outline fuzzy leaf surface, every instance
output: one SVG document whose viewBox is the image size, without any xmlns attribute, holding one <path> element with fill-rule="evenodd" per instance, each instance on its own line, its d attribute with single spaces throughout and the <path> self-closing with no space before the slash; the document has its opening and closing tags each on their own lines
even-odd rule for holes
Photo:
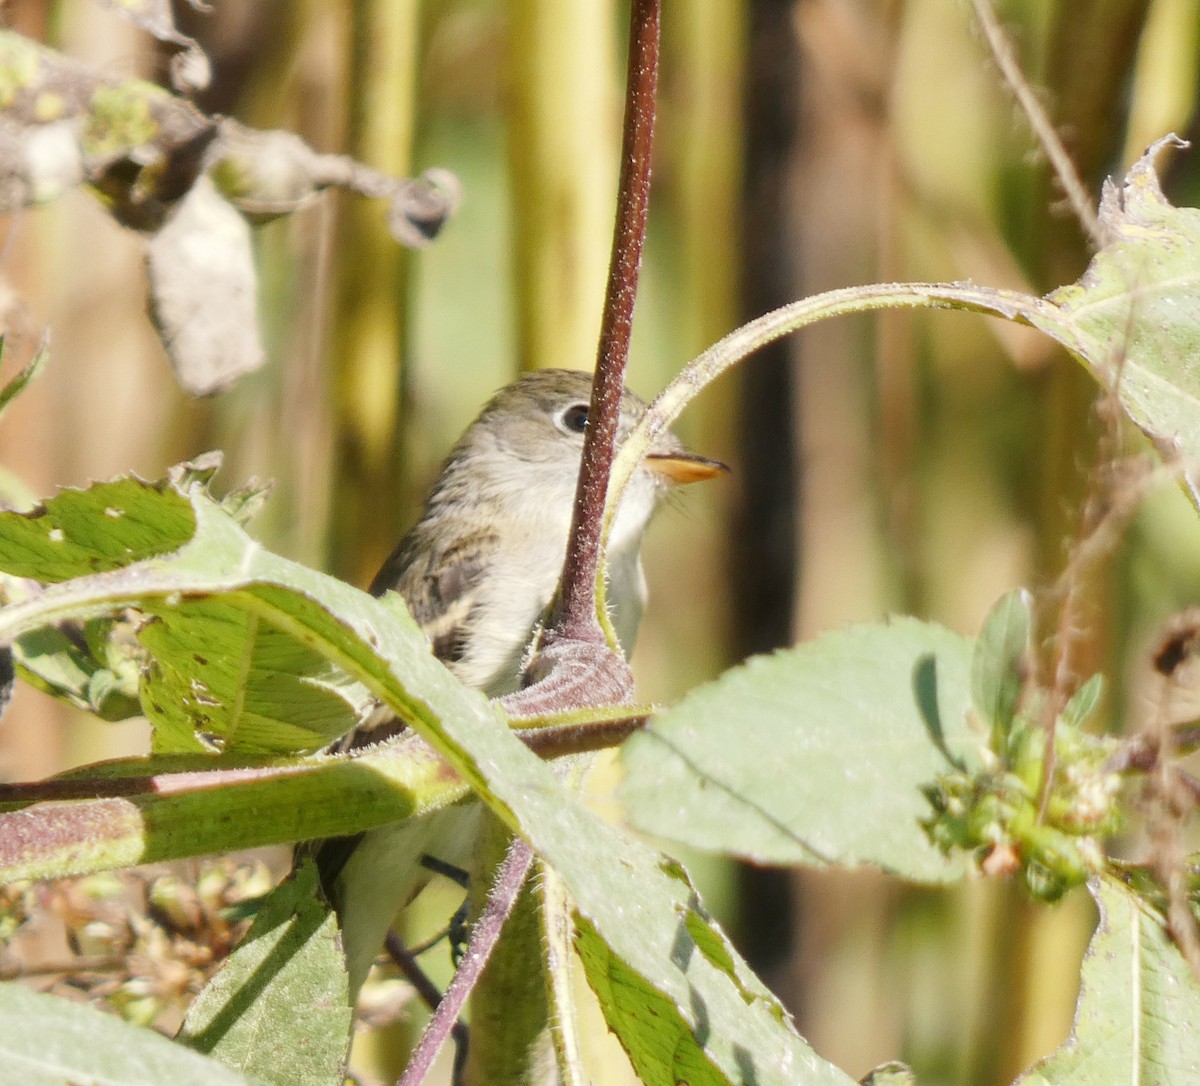
<svg viewBox="0 0 1200 1086">
<path fill-rule="evenodd" d="M 0 1081 L 25 1086 L 161 1086 L 262 1086 L 261 1080 L 249 1078 L 205 1056 L 177 1044 L 148 1029 L 139 1028 L 93 1008 L 34 991 L 20 984 L 4 983 L 0 985 L 0 1020 L 5 1024 L 0 1033 Z"/>
<path fill-rule="evenodd" d="M 368 699 L 340 670 L 330 666 L 317 651 L 287 631 L 265 621 L 238 596 L 183 599 L 176 604 L 147 601 L 144 609 L 155 618 L 139 632 L 139 640 L 152 656 L 140 687 L 142 709 L 154 726 L 154 750 L 162 754 L 213 749 L 251 753 L 312 751 L 348 732 L 359 720 L 358 710 Z"/>
<path fill-rule="evenodd" d="M 1017 1080 L 1021 1086 L 1186 1086 L 1196 1082 L 1200 1071 L 1200 986 L 1158 917 L 1134 893 L 1113 879 L 1100 879 L 1091 886 L 1101 915 L 1083 962 L 1080 994 L 1071 1036 L 1064 1045 Z"/>
<path fill-rule="evenodd" d="M 353 587 L 263 551 L 221 507 L 195 486 L 190 498 L 169 485 L 125 479 L 79 491 L 65 491 L 30 514 L 0 514 L 0 569 L 55 584 L 38 596 L 11 604 L 0 618 L 0 637 L 20 639 L 55 629 L 62 623 L 135 609 L 151 619 L 138 634 L 150 657 L 141 685 L 141 706 L 155 727 L 155 752 L 289 753 L 317 749 L 354 726 L 369 697 L 302 627 L 297 612 L 313 606 L 303 595 L 307 586 L 319 585 L 334 610 L 384 608 Z M 410 621 L 411 654 L 430 656 L 425 638 Z"/>
<path fill-rule="evenodd" d="M 957 763 L 973 762 L 983 737 L 972 729 L 969 715 L 971 642 L 941 627 L 902 617 L 885 625 L 865 625 L 832 632 L 794 649 L 751 660 L 692 692 L 628 740 L 621 750 L 626 773 L 619 793 L 629 820 L 640 830 L 699 848 L 771 864 L 874 864 L 916 881 L 938 883 L 960 878 L 966 868 L 961 857 L 946 856 L 930 842 L 919 822 L 931 813 L 921 789 Z"/>
<path fill-rule="evenodd" d="M 1153 145 L 1119 184 L 1106 183 L 1100 209 L 1100 223 L 1109 238 L 1078 282 L 1058 289 L 1044 299 L 1051 305 L 1031 310 L 1027 319 L 1080 357 L 1094 377 L 1106 388 L 1115 388 L 1123 409 L 1168 460 L 1181 462 L 1193 500 L 1200 504 L 1200 370 L 1195 361 L 1200 349 L 1200 209 L 1174 207 L 1163 196 L 1153 162 L 1164 146 L 1181 141 L 1169 136 Z"/>
<path fill-rule="evenodd" d="M 183 1043 L 261 1081 L 282 1086 L 326 1086 L 343 1078 L 353 1012 L 349 1004 L 348 981 L 335 916 L 317 895 L 316 867 L 309 861 L 272 894 L 255 919 L 251 931 L 191 1005 L 179 1038 Z"/>
<path fill-rule="evenodd" d="M 193 535 L 196 520 L 188 500 L 165 483 L 147 483 L 133 477 L 95 484 L 84 490 L 68 488 L 28 512 L 0 512 L 0 571 L 46 583 L 54 583 L 122 567 L 152 557 L 168 554 L 185 544 Z"/>
<path fill-rule="evenodd" d="M 422 634 L 404 610 L 261 550 L 202 490 L 187 492 L 197 523 L 194 539 L 175 553 L 52 587 L 35 599 L 0 611 L 0 641 L 59 621 L 134 608 L 150 614 L 218 598 L 307 645 L 365 687 L 418 732 L 510 827 L 523 834 L 561 876 L 588 935 L 589 979 L 600 988 L 605 1013 L 646 1082 L 654 1086 L 674 1086 L 686 1072 L 693 1083 L 822 1084 L 849 1086 L 849 1077 L 816 1056 L 718 930 L 699 912 L 691 886 L 658 855 L 597 818 L 562 787 L 553 771 L 512 734 L 502 713 L 479 694 L 464 687 L 433 657 Z M 91 834 L 110 819 L 98 818 L 88 827 L 64 828 L 55 839 L 78 865 L 96 845 Z M 604 998 L 605 977 L 630 979 L 622 986 L 620 1006 Z"/>
<path fill-rule="evenodd" d="M 139 669 L 137 660 L 127 652 L 128 625 L 104 619 L 94 619 L 87 623 L 72 626 L 44 627 L 18 640 L 13 648 L 23 679 L 44 692 L 109 721 L 124 719 L 142 713 L 138 698 Z"/>
</svg>

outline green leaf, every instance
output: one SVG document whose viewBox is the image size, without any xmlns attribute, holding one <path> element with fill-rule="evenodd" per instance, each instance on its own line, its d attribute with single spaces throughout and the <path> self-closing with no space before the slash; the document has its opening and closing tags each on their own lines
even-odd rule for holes
<svg viewBox="0 0 1200 1086">
<path fill-rule="evenodd" d="M 598 997 L 610 1029 L 620 1038 L 640 1079 L 647 1083 L 687 1082 L 691 1086 L 704 1086 L 729 1082 L 698 1045 L 677 1025 L 678 1013 L 671 1001 L 611 950 L 609 943 L 589 924 L 583 923 L 577 937 L 577 949 L 584 964 L 589 984 Z M 705 1014 L 698 1022 L 697 1039 L 703 1043 L 711 1026 Z"/>
<path fill-rule="evenodd" d="M 236 595 L 229 597 L 189 599 L 172 606 L 148 601 L 143 607 L 156 617 L 139 631 L 139 640 L 152 656 L 152 665 L 143 673 L 141 707 L 154 726 L 154 750 L 167 754 L 210 749 L 251 753 L 316 750 L 355 727 L 368 696 L 341 672 L 330 667 L 320 654 L 290 633 L 266 623 Z"/>
<path fill-rule="evenodd" d="M 995 604 L 986 618 L 972 655 L 971 670 L 971 695 L 975 707 L 990 727 L 1006 734 L 1013 720 L 1030 660 L 1032 632 L 1032 598 L 1026 590 L 1018 589 L 1008 593 Z"/>
<path fill-rule="evenodd" d="M 592 961 L 600 951 L 636 980 L 619 1016 L 611 1003 L 604 1009 L 648 1083 L 676 1086 L 676 1069 L 713 1065 L 721 1082 L 745 1082 L 749 1059 L 760 1086 L 792 1084 L 799 1073 L 807 1083 L 848 1084 L 847 1076 L 817 1058 L 717 929 L 700 918 L 691 920 L 693 892 L 687 884 L 663 869 L 659 856 L 600 820 L 564 789 L 553 772 L 512 734 L 502 713 L 478 692 L 465 688 L 432 655 L 420 630 L 404 611 L 262 550 L 195 486 L 187 493 L 197 522 L 193 540 L 173 554 L 50 588 L 37 598 L 0 610 L 0 642 L 57 622 L 134 607 L 154 614 L 216 597 L 309 646 L 366 688 L 419 733 L 510 827 L 524 834 L 561 876 L 592 939 Z M 175 844 L 190 831 L 193 845 L 219 835 L 210 825 L 189 830 L 176 818 L 169 835 L 140 822 L 146 797 L 98 801 L 127 806 L 73 825 L 50 826 L 46 835 L 63 862 L 85 866 L 115 822 L 126 820 L 118 832 L 126 846 L 138 838 Z M 211 807 L 192 811 L 193 821 L 234 821 L 246 837 L 258 835 L 259 806 L 229 807 L 223 788 L 212 790 Z M 293 816 L 299 837 L 330 833 L 310 803 L 301 803 Z M 672 1038 L 671 1050 L 643 1052 L 646 1031 Z M 32 825 L 24 812 L 8 838 L 20 845 Z M 709 929 L 705 952 L 696 953 L 696 922 Z M 374 775 L 357 757 L 347 764 L 367 781 Z M 721 966 L 713 964 L 715 940 L 727 950 Z M 71 816 L 65 805 L 49 805 L 65 823 Z M 633 1020 L 644 1023 L 638 1032 L 623 1027 Z"/>
<path fill-rule="evenodd" d="M 1147 1086 L 1188 1086 L 1196 1082 L 1200 1063 L 1200 987 L 1179 950 L 1167 935 L 1161 919 L 1135 894 L 1113 879 L 1094 880 L 1092 890 L 1100 910 L 1100 920 L 1083 962 L 1080 995 L 1071 1037 L 1063 1046 L 1017 1081 L 1024 1086 L 1126 1086 L 1134 1082 Z"/>
<path fill-rule="evenodd" d="M 198 1051 L 214 1056 L 227 1066 L 279 1086 L 323 1086 L 342 1081 L 353 1012 L 349 1004 L 348 982 L 335 916 L 318 896 L 315 864 L 306 862 L 266 900 L 247 936 L 190 1006 L 179 1040 Z"/>
<path fill-rule="evenodd" d="M 67 624 L 39 629 L 18 640 L 14 647 L 22 678 L 42 691 L 110 721 L 125 719 L 142 712 L 137 696 L 139 671 L 137 659 L 130 651 L 132 636 L 128 623 L 117 623 L 106 617 L 81 624 Z"/>
<path fill-rule="evenodd" d="M 917 881 L 942 882 L 960 877 L 966 868 L 961 857 L 947 857 L 931 843 L 919 823 L 931 813 L 921 788 L 961 761 L 974 761 L 982 738 L 970 731 L 968 681 L 970 642 L 942 627 L 899 618 L 886 625 L 865 625 L 831 633 L 789 651 L 754 659 L 696 690 L 630 738 L 621 750 L 626 774 L 619 793 L 631 822 L 641 830 L 709 851 L 721 851 L 766 864 L 872 863 Z"/>
<path fill-rule="evenodd" d="M 1083 728 L 1087 725 L 1103 699 L 1105 688 L 1105 680 L 1103 674 L 1097 673 L 1087 680 L 1073 693 L 1062 713 L 1062 720 L 1068 727 Z"/>
<path fill-rule="evenodd" d="M 1164 197 L 1152 162 L 1166 144 L 1181 142 L 1172 136 L 1155 143 L 1131 169 L 1120 186 L 1106 181 L 1099 219 L 1108 239 L 1078 283 L 1059 288 L 1045 299 L 1049 306 L 1032 308 L 1026 316 L 1031 323 L 1077 354 L 1104 388 L 1115 388 L 1123 409 L 1169 461 L 1181 464 L 1194 500 L 1200 503 L 1200 370 L 1193 364 L 1200 351 L 1200 257 L 1200 209 L 1173 207 Z"/>
<path fill-rule="evenodd" d="M 88 1006 L 41 994 L 18 984 L 4 983 L 0 987 L 0 1074 L 4 1081 L 30 1086 L 164 1086 L 253 1086 L 258 1081 L 244 1076 L 213 1060 L 173 1042 L 148 1029 L 139 1028 Z"/>
<path fill-rule="evenodd" d="M 738 955 L 716 924 L 698 912 L 695 892 L 678 865 L 598 824 L 569 859 L 561 856 L 553 864 L 575 899 L 580 916 L 576 945 L 610 1029 L 617 1035 L 641 1081 L 649 1086 L 664 1086 L 739 1083 L 851 1086 L 852 1080 L 836 1067 L 820 1059 L 796 1032 L 784 1010 Z"/>
<path fill-rule="evenodd" d="M 164 482 L 152 484 L 133 478 L 123 478 L 81 490 L 68 488 L 28 512 L 0 512 L 0 571 L 46 583 L 56 583 L 98 572 L 117 569 L 139 561 L 175 551 L 191 538 L 195 529 L 195 518 L 188 500 Z"/>
<path fill-rule="evenodd" d="M 1 416 L 13 400 L 22 393 L 29 383 L 40 374 L 48 357 L 47 343 L 43 341 L 28 363 L 8 382 L 0 390 L 0 414 Z M 0 336 L 0 358 L 3 354 L 4 340 Z"/>
<path fill-rule="evenodd" d="M 351 600 L 361 609 L 387 606 L 343 583 L 263 551 L 233 520 L 243 509 L 236 503 L 230 513 L 207 496 L 201 483 L 212 473 L 207 466 L 185 477 L 186 466 L 173 472 L 177 481 L 190 484 L 190 500 L 167 483 L 149 485 L 133 479 L 97 485 L 86 491 L 66 491 L 30 515 L 0 514 L 0 564 L 18 574 L 52 581 L 111 566 L 109 576 L 79 577 L 7 608 L 0 630 L 24 643 L 46 637 L 62 623 L 134 608 L 153 618 L 138 634 L 151 659 L 141 682 L 141 707 L 155 726 L 154 749 L 160 753 L 204 751 L 283 753 L 318 749 L 359 722 L 370 696 L 293 625 L 292 606 L 303 608 L 303 587 L 319 584 L 334 612 Z M 61 684 L 59 692 L 82 701 L 103 692 L 88 684 L 85 661 L 59 659 L 40 669 L 43 685 Z M 427 640 L 409 620 L 411 651 L 430 657 Z M 284 589 L 284 609 L 277 614 L 266 601 L 271 583 Z M 112 525 L 140 525 L 137 537 L 113 535 Z"/>
</svg>

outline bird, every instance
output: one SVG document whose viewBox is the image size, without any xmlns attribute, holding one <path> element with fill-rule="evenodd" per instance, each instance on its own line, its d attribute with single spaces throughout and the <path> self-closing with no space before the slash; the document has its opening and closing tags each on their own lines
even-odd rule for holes
<svg viewBox="0 0 1200 1086">
<path fill-rule="evenodd" d="M 398 592 L 430 642 L 433 653 L 465 684 L 496 698 L 520 689 L 524 655 L 556 590 L 565 558 L 583 444 L 590 408 L 591 375 L 578 370 L 548 369 L 527 373 L 498 392 L 471 423 L 446 458 L 417 521 L 384 562 L 368 589 L 373 596 Z M 339 915 L 353 1002 L 397 914 L 430 878 L 422 858 L 434 856 L 441 868 L 469 857 L 481 807 L 478 803 L 451 807 L 360 835 L 323 842 L 315 854 L 324 893 Z M 729 470 L 721 462 L 690 452 L 670 430 L 660 433 L 629 481 L 616 516 L 607 551 L 609 617 L 625 655 L 631 651 L 647 595 L 639 549 L 652 516 L 675 486 L 712 478 Z M 626 389 L 621 402 L 617 439 L 619 445 L 647 410 L 645 402 Z M 346 736 L 339 749 L 353 749 L 387 736 L 388 727 L 375 721 Z"/>
</svg>

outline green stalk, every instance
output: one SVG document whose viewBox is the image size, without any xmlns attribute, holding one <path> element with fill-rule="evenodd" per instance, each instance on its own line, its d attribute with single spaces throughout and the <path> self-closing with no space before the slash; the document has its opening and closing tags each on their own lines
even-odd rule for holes
<svg viewBox="0 0 1200 1086">
<path fill-rule="evenodd" d="M 355 582 L 364 580 L 394 543 L 403 496 L 403 355 L 406 341 L 407 257 L 388 231 L 383 202 L 354 200 L 344 202 L 337 242 L 337 306 L 331 340 L 333 425 L 337 452 L 332 490 L 330 556 L 333 570 Z M 414 124 L 419 4 L 414 0 L 358 0 L 352 10 L 349 115 L 347 152 L 357 160 L 401 177 L 409 173 Z"/>
<path fill-rule="evenodd" d="M 552 0 L 517 0 L 509 6 L 509 155 L 514 217 L 514 284 L 517 296 L 518 357 L 524 370 L 553 366 L 587 368 L 594 360 L 611 238 L 620 135 L 620 101 L 612 2 L 562 3 Z"/>
</svg>

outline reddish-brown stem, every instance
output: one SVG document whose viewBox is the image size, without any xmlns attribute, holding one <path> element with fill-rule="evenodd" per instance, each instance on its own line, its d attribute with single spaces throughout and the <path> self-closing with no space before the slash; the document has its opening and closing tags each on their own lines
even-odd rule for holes
<svg viewBox="0 0 1200 1086">
<path fill-rule="evenodd" d="M 590 409 L 569 543 L 563 570 L 561 601 L 549 635 L 603 645 L 604 638 L 596 613 L 596 588 L 602 519 L 615 445 L 648 207 L 659 54 L 660 0 L 633 0 L 632 9 L 618 206 Z"/>
<path fill-rule="evenodd" d="M 496 874 L 482 913 L 472 927 L 471 935 L 464 955 L 396 1086 L 418 1086 L 425 1078 L 443 1044 L 454 1030 L 467 1000 L 486 964 L 520 893 L 533 861 L 532 849 L 520 838 L 514 838 Z"/>
<path fill-rule="evenodd" d="M 27 804 L 38 802 L 111 798 L 152 794 L 164 796 L 224 788 L 234 783 L 248 783 L 300 775 L 306 770 L 301 766 L 266 766 L 232 767 L 208 770 L 164 772 L 150 775 L 138 775 L 132 770 L 129 776 L 79 776 L 0 785 L 0 805 Z"/>
<path fill-rule="evenodd" d="M 390 957 L 431 1011 L 436 1011 L 443 999 L 443 995 L 421 967 L 415 955 L 404 943 L 396 933 L 390 931 L 386 937 L 385 946 Z M 467 1026 L 459 1019 L 450 1028 L 457 1047 L 455 1062 L 456 1072 L 465 1062 L 468 1040 Z"/>
<path fill-rule="evenodd" d="M 632 0 L 626 103 L 616 221 L 594 381 L 569 541 L 563 570 L 561 599 L 527 678 L 532 684 L 501 701 L 516 716 L 593 704 L 597 698 L 617 702 L 632 700 L 632 680 L 625 661 L 608 649 L 597 614 L 596 588 L 604 507 L 615 448 L 648 205 L 659 51 L 660 0 Z M 467 951 L 397 1086 L 415 1086 L 423 1080 L 476 983 L 524 884 L 532 863 L 532 851 L 522 839 L 515 837 L 496 875 L 483 912 L 473 928 Z"/>
<path fill-rule="evenodd" d="M 546 759 L 607 749 L 617 746 L 644 725 L 647 718 L 644 713 L 619 719 L 518 730 L 516 734 L 531 751 Z"/>
</svg>

